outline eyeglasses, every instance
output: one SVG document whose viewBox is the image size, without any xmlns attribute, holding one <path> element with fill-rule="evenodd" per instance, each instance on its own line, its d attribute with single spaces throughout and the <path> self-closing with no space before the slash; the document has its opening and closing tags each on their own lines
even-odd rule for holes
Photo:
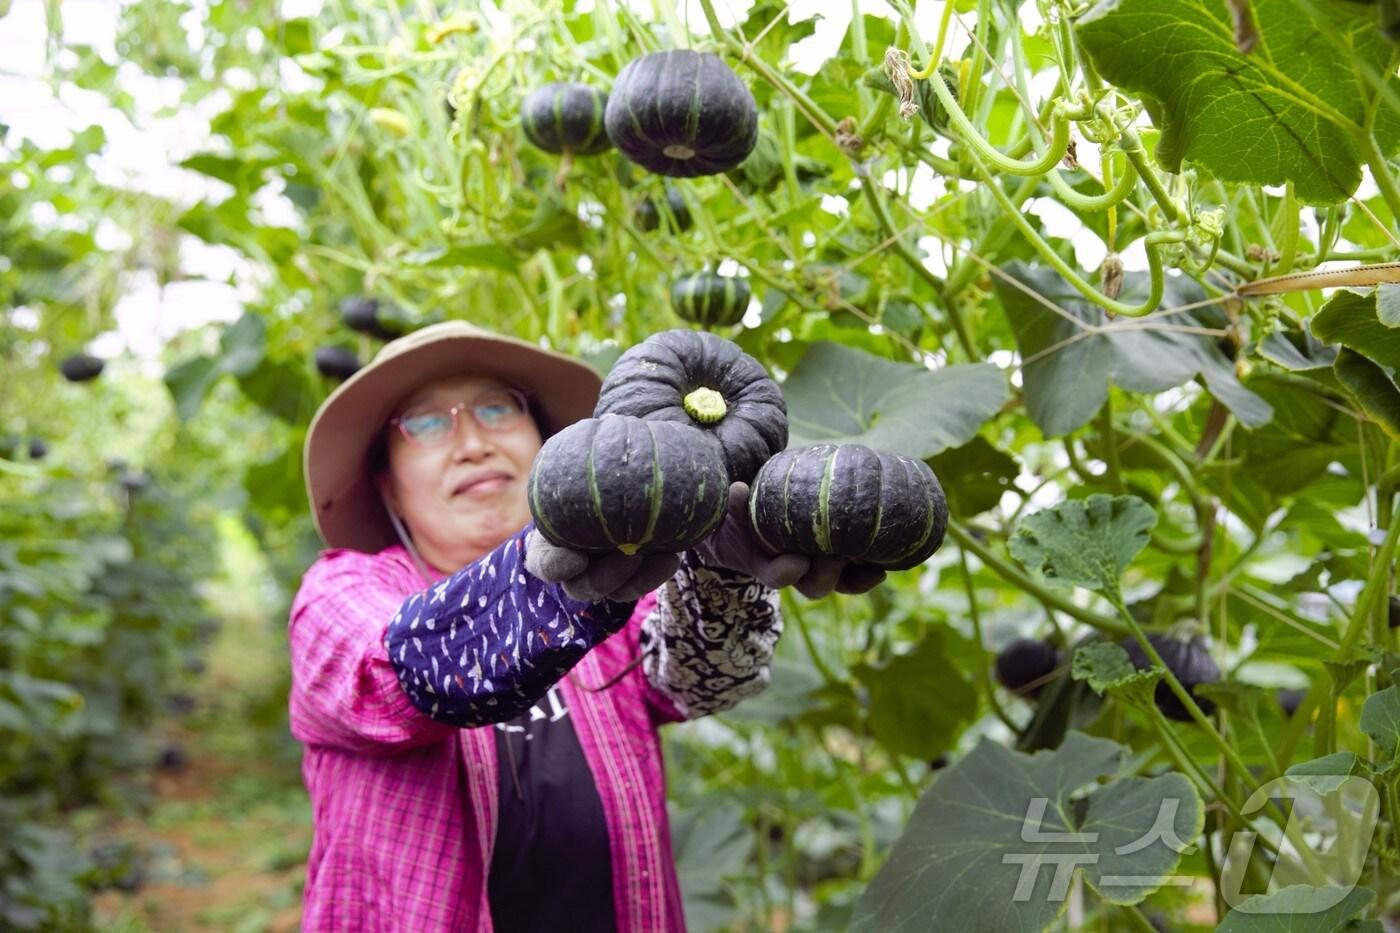
<svg viewBox="0 0 1400 933">
<path fill-rule="evenodd" d="M 434 406 L 416 408 L 390 420 L 389 424 L 397 428 L 408 441 L 423 447 L 437 447 L 456 435 L 459 412 L 468 411 L 477 425 L 485 432 L 498 433 L 516 428 L 529 414 L 526 397 L 514 389 L 495 389 L 483 392 L 470 402 L 463 402 L 445 409 Z"/>
</svg>

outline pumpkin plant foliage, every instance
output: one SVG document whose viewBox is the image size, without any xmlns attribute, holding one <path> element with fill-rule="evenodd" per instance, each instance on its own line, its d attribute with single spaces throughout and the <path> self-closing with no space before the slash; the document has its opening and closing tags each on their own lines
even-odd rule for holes
<svg viewBox="0 0 1400 933">
<path fill-rule="evenodd" d="M 1387 4 L 1334 0 L 976 0 L 820 11 L 779 3 L 622 4 L 568 0 L 375 4 L 136 0 L 122 7 L 111 47 L 81 44 L 52 3 L 44 76 L 51 87 L 88 92 L 141 130 L 153 123 L 132 76 L 158 77 L 210 131 L 169 154 L 191 189 L 166 194 L 98 168 L 117 145 L 98 121 L 58 145 L 39 142 L 0 105 L 0 523 L 0 761 L 0 806 L 20 831 L 0 843 L 0 927 L 81 926 L 97 882 L 74 867 L 72 838 L 45 835 L 77 797 L 107 789 L 130 763 L 107 754 L 147 725 L 131 710 L 96 726 L 72 699 L 121 682 L 90 647 L 99 639 L 146 658 L 153 695 L 173 686 L 189 625 L 183 608 L 162 602 L 135 624 L 124 594 L 92 598 L 96 565 L 167 574 L 152 595 L 185 586 L 216 554 L 212 513 L 249 529 L 284 600 L 315 553 L 299 462 L 310 416 L 335 384 L 323 348 L 339 347 L 344 372 L 394 335 L 457 317 L 579 356 L 607 377 L 617 410 L 684 411 L 673 382 L 646 386 L 644 341 L 662 334 L 670 374 L 710 356 L 722 332 L 780 387 L 715 426 L 703 473 L 752 476 L 785 445 L 859 444 L 929 464 L 946 498 L 946 543 L 864 596 L 780 597 L 786 622 L 769 691 L 707 721 L 667 727 L 668 776 L 687 914 L 694 929 L 1214 929 L 1373 929 L 1400 913 L 1399 631 L 1388 624 L 1400 523 L 1400 300 L 1393 263 L 1400 259 L 1400 48 L 1384 28 Z M 238 313 L 162 340 L 142 361 L 113 332 L 135 281 L 178 298 L 210 248 L 237 257 Z M 1340 797 L 1349 778 L 1375 787 L 1374 826 L 1353 830 L 1277 806 L 1274 781 Z M 171 516 L 133 530 L 104 461 L 118 453 L 174 485 Z M 1038 639 L 1054 663 L 1038 689 L 1010 692 L 995 681 L 994 658 L 1017 639 Z M 1165 638 L 1202 647 L 1221 680 L 1185 685 L 1153 647 Z M 639 544 L 650 514 L 619 492 L 633 516 L 583 530 Z M 1173 843 L 1132 847 L 1169 806 Z M 1069 858 L 1062 892 L 1047 861 L 1018 901 L 1026 863 Z M 1357 877 L 1339 877 L 1326 853 L 1359 850 Z M 78 791 L 65 783 L 64 755 L 83 758 Z M 1291 712 L 1275 699 L 1282 688 L 1304 693 Z M 132 542 L 164 536 L 158 559 Z M 55 535 L 92 547 L 47 551 Z M 657 80 L 668 61 L 689 83 Z"/>
</svg>

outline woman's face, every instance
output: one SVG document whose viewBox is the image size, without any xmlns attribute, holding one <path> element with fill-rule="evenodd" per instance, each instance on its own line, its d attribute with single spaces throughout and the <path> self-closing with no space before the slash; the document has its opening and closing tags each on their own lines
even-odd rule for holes
<svg viewBox="0 0 1400 933">
<path fill-rule="evenodd" d="M 472 404 L 495 397 L 508 386 L 490 377 L 452 376 L 430 383 L 411 396 L 399 409 L 400 417 L 460 406 L 454 431 L 449 425 L 446 439 L 432 447 L 409 441 L 397 427 L 388 428 L 388 470 L 378 480 L 387 505 L 402 519 L 423 559 L 443 573 L 450 573 L 485 554 L 525 526 L 531 519 L 527 498 L 527 476 L 543 441 L 532 418 L 526 415 L 506 429 L 484 429 L 472 415 Z"/>
</svg>

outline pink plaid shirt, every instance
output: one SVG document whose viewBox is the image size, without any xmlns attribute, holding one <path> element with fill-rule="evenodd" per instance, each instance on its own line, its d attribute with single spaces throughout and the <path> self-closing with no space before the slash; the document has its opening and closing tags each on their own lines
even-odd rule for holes
<svg viewBox="0 0 1400 933">
<path fill-rule="evenodd" d="M 308 570 L 292 607 L 289 633 L 292 662 L 291 731 L 305 746 L 303 773 L 313 808 L 315 836 L 308 862 L 302 929 L 422 933 L 492 930 L 486 886 L 497 816 L 497 760 L 491 726 L 461 729 L 434 721 L 415 708 L 400 685 L 384 647 L 386 628 L 405 598 L 424 586 L 404 548 L 397 545 L 373 555 L 349 550 L 329 550 Z M 622 933 L 684 931 L 684 919 L 670 842 L 658 725 L 685 718 L 636 666 L 607 690 L 592 692 L 579 685 L 602 685 L 638 657 L 641 622 L 657 604 L 654 593 L 640 601 L 626 627 L 587 653 L 560 684 L 586 759 L 594 777 L 609 829 L 615 914 Z"/>
</svg>

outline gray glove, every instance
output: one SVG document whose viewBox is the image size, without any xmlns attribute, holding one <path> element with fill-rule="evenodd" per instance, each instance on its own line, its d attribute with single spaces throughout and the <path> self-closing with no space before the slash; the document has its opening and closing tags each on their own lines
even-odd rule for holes
<svg viewBox="0 0 1400 933">
<path fill-rule="evenodd" d="M 750 523 L 747 506 L 749 487 L 744 482 L 734 482 L 729 489 L 728 511 L 722 525 L 694 550 L 704 563 L 744 573 L 775 589 L 791 585 L 810 600 L 820 598 L 834 591 L 851 594 L 866 592 L 881 583 L 886 577 L 885 571 L 874 566 L 853 564 L 841 558 L 820 556 L 811 557 L 792 553 L 774 554 L 759 540 Z"/>
<path fill-rule="evenodd" d="M 625 555 L 618 552 L 596 555 L 561 547 L 550 543 L 535 529 L 528 534 L 525 541 L 525 565 L 528 572 L 542 580 L 559 583 L 570 598 L 586 602 L 614 601 L 619 602 L 633 601 L 659 587 L 679 569 L 679 555 L 666 553 Z"/>
</svg>

